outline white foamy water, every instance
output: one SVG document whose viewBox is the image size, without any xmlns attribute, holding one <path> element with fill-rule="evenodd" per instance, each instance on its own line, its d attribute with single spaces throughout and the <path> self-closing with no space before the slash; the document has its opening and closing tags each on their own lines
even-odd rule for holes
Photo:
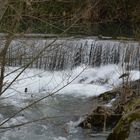
<svg viewBox="0 0 140 140">
<path fill-rule="evenodd" d="M 29 99 L 32 97 L 42 97 L 48 94 L 55 92 L 60 89 L 62 89 L 55 94 L 57 94 L 72 95 L 76 97 L 82 96 L 84 97 L 97 96 L 106 91 L 110 90 L 115 87 L 119 85 L 122 81 L 123 80 L 118 77 L 123 74 L 123 69 L 120 67 L 116 65 L 109 65 L 105 66 L 97 67 L 93 68 L 84 66 L 80 66 L 72 70 L 58 71 L 51 72 L 42 70 L 32 69 L 28 69 L 21 74 L 21 75 L 14 83 L 2 96 L 3 97 L 7 97 L 7 101 L 8 100 L 15 105 L 21 105 L 20 100 L 23 99 Z M 6 85 L 8 85 L 20 71 L 19 71 L 6 77 L 5 81 Z M 139 71 L 131 71 L 130 74 L 130 80 L 135 80 L 139 78 Z M 7 74 L 11 72 L 17 68 L 10 67 L 5 70 Z M 25 88 L 27 88 L 27 92 L 25 92 Z"/>
<path fill-rule="evenodd" d="M 11 105 L 7 108 L 1 109 L 1 113 L 0 118 L 1 123 L 23 107 L 27 106 L 36 99 L 42 98 L 50 93 L 56 92 L 55 95 L 57 96 L 50 97 L 45 100 L 39 104 L 18 114 L 18 115 L 11 119 L 0 127 L 8 127 L 16 125 L 41 118 L 46 116 L 53 117 L 53 119 L 31 123 L 20 128 L 9 129 L 1 129 L 0 134 L 0 139 L 3 140 L 86 140 L 104 140 L 106 139 L 101 137 L 95 138 L 90 137 L 88 133 L 81 129 L 76 127 L 80 121 L 82 116 L 89 112 L 95 103 L 88 97 L 97 96 L 106 91 L 110 90 L 119 85 L 123 81 L 118 77 L 123 74 L 123 69 L 117 65 L 109 65 L 105 66 L 97 67 L 93 68 L 84 66 L 80 66 L 72 70 L 58 71 L 51 72 L 42 70 L 32 69 L 27 69 L 2 96 L 1 105 Z M 5 82 L 7 86 L 20 71 L 18 71 L 6 77 Z M 139 78 L 140 72 L 138 71 L 130 71 L 130 79 L 135 80 Z M 5 69 L 7 74 L 18 68 L 9 67 Z M 25 88 L 27 88 L 27 92 L 25 92 Z M 55 91 L 60 90 L 57 92 Z"/>
</svg>

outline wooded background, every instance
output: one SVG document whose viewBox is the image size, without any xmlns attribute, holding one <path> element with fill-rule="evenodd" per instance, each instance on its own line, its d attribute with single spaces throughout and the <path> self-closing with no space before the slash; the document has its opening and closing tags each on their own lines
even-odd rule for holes
<svg viewBox="0 0 140 140">
<path fill-rule="evenodd" d="M 59 33 L 66 29 L 69 26 L 76 20 L 77 20 L 76 24 L 71 29 L 71 33 L 79 31 L 81 34 L 86 32 L 87 30 L 91 30 L 93 24 L 96 24 L 96 26 L 100 24 L 108 24 L 112 23 L 123 24 L 130 24 L 132 28 L 133 27 L 136 27 L 140 22 L 140 0 L 7 0 L 3 1 L 1 0 L 0 11 L 0 20 L 1 18 L 0 27 L 0 31 L 3 32 L 10 31 L 11 27 L 11 23 L 13 22 L 13 18 L 18 14 L 19 16 L 20 17 L 16 19 L 18 20 L 20 19 L 20 24 L 18 26 L 18 32 L 22 32 L 26 30 L 27 32 L 38 33 Z"/>
</svg>

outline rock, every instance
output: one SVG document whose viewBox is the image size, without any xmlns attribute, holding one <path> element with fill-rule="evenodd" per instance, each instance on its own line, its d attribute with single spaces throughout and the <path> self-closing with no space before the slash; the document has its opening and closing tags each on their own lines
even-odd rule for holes
<svg viewBox="0 0 140 140">
<path fill-rule="evenodd" d="M 108 91 L 104 93 L 99 95 L 98 98 L 100 101 L 108 102 L 109 101 L 117 97 L 122 93 L 117 89 L 117 90 Z"/>
<path fill-rule="evenodd" d="M 87 116 L 85 120 L 79 124 L 79 126 L 85 129 L 92 129 L 92 130 L 100 132 L 101 131 L 108 130 L 114 127 L 121 117 L 121 115 L 117 115 L 113 113 L 113 112 L 110 108 L 103 106 L 98 106 L 91 114 Z"/>
<path fill-rule="evenodd" d="M 137 120 L 138 121 L 133 121 L 130 126 L 130 132 L 128 138 L 128 140 L 140 140 L 140 119 L 139 121 Z"/>
<path fill-rule="evenodd" d="M 139 140 L 140 138 L 140 107 L 139 109 L 140 104 L 140 100 L 139 95 L 138 97 L 132 98 L 131 101 L 127 102 L 128 103 L 124 105 L 124 111 L 123 115 L 124 114 L 113 130 L 113 131 L 109 136 L 107 139 L 108 140 L 127 140 L 125 139 L 130 140 Z"/>
<path fill-rule="evenodd" d="M 139 121 L 140 124 L 140 110 L 137 110 L 135 111 L 123 116 L 116 126 L 113 131 L 113 133 L 111 133 L 107 139 L 108 140 L 127 140 L 125 139 L 134 140 L 129 138 L 133 137 L 131 136 L 134 135 L 134 129 L 136 128 L 131 128 L 131 126 L 134 122 L 135 124 L 135 121 Z M 138 138 L 140 135 L 137 136 L 137 137 Z"/>
<path fill-rule="evenodd" d="M 108 91 L 99 95 L 97 98 L 102 101 L 108 102 L 108 101 L 112 100 L 112 99 L 117 97 L 120 96 L 121 96 L 122 92 L 124 89 L 124 87 L 118 87 L 113 90 L 109 91 Z M 128 94 L 131 93 L 129 97 L 133 96 L 137 96 L 140 92 L 140 85 L 139 87 L 140 83 L 140 80 L 135 80 L 137 81 L 132 81 L 128 84 L 130 85 L 126 84 L 128 86 L 126 87 L 127 89 Z"/>
<path fill-rule="evenodd" d="M 91 114 L 86 117 L 83 122 L 81 122 L 78 126 L 83 128 L 86 129 L 92 129 L 94 133 L 95 132 L 99 132 L 107 130 L 112 130 L 113 128 L 113 132 L 108 136 L 107 140 L 134 140 L 139 140 L 140 138 L 140 93 L 140 85 L 139 87 L 140 80 L 136 80 L 138 81 L 129 82 L 131 83 L 125 85 L 125 89 L 124 86 L 124 85 L 117 88 L 111 91 L 106 92 L 102 94 L 95 98 L 99 101 L 99 102 L 107 104 L 108 103 L 113 99 L 115 99 L 115 101 L 113 102 L 111 107 L 103 106 L 99 106 L 94 110 L 93 110 Z M 122 94 L 124 91 L 128 98 L 127 97 L 125 101 L 121 99 L 122 95 Z"/>
</svg>

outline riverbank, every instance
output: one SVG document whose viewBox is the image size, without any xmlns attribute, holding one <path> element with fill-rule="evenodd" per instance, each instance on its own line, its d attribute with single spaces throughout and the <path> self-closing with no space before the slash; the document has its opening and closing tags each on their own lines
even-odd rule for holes
<svg viewBox="0 0 140 140">
<path fill-rule="evenodd" d="M 93 111 L 90 115 L 87 116 L 83 122 L 79 124 L 79 126 L 85 129 L 91 129 L 96 132 L 101 132 L 112 131 L 112 133 L 108 136 L 107 140 L 124 140 L 128 138 L 130 140 L 138 140 L 140 136 L 139 129 L 140 131 L 140 96 L 139 91 L 140 93 L 140 88 L 139 86 L 140 80 L 135 80 L 137 81 L 130 82 L 127 86 L 127 90 L 125 90 L 125 94 L 124 91 L 124 86 L 121 86 L 113 90 L 102 94 L 97 97 L 98 101 L 100 101 L 104 102 L 104 106 L 99 106 L 95 109 Z M 126 100 L 122 100 L 122 94 L 126 95 Z"/>
</svg>

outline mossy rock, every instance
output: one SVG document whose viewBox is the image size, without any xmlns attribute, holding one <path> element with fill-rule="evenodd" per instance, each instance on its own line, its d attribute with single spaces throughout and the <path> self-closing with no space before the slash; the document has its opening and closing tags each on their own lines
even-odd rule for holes
<svg viewBox="0 0 140 140">
<path fill-rule="evenodd" d="M 122 93 L 118 90 L 111 90 L 113 91 L 108 91 L 104 93 L 99 95 L 98 98 L 99 100 L 107 102 L 111 100 L 117 96 L 121 94 Z"/>
<path fill-rule="evenodd" d="M 138 96 L 137 96 L 133 98 L 128 102 L 126 104 L 124 107 L 124 112 L 127 113 L 131 111 L 133 111 L 137 109 L 140 109 L 140 97 Z"/>
<path fill-rule="evenodd" d="M 124 114 L 116 126 L 113 131 L 114 132 L 110 134 L 107 140 L 123 140 L 127 139 L 128 135 L 129 137 L 131 123 L 138 120 L 139 122 L 140 120 L 140 100 L 139 96 L 135 96 L 137 97 L 132 97 L 130 101 L 126 103 L 123 107 L 124 108 L 123 112 Z"/>
<path fill-rule="evenodd" d="M 130 83 L 129 87 L 132 94 L 129 94 L 129 98 L 124 102 L 122 102 L 121 97 L 122 87 L 119 87 L 111 91 L 106 92 L 97 97 L 96 97 L 98 101 L 102 101 L 103 103 L 107 103 L 111 101 L 111 100 L 115 98 L 117 99 L 113 102 L 111 107 L 102 106 L 98 106 L 93 112 L 84 119 L 84 121 L 79 124 L 79 126 L 85 129 L 92 129 L 93 131 L 97 131 L 99 132 L 104 130 L 105 114 L 106 116 L 106 130 L 112 130 L 114 127 L 113 133 L 110 134 L 108 138 L 108 140 L 124 140 L 129 136 L 130 128 L 132 128 L 131 125 L 131 123 L 140 119 L 140 95 L 138 93 L 134 92 L 139 89 L 138 83 L 140 82 L 139 80 L 138 80 Z"/>
<path fill-rule="evenodd" d="M 98 106 L 91 114 L 86 117 L 84 121 L 79 124 L 79 127 L 81 127 L 85 129 L 92 129 L 94 131 L 102 131 L 104 130 L 104 126 L 104 124 L 106 128 L 105 129 L 108 130 L 112 129 L 117 123 L 121 117 L 121 113 L 120 115 L 115 115 L 113 111 L 112 112 L 111 108 L 108 108 L 104 106 Z"/>
<path fill-rule="evenodd" d="M 139 93 L 140 89 L 139 84 L 140 84 L 140 80 L 135 80 L 137 81 L 132 81 L 128 84 L 130 85 L 127 85 L 126 89 L 128 90 L 127 98 L 125 102 L 121 102 L 121 98 L 120 100 L 123 91 L 124 89 L 124 87 L 117 87 L 116 89 L 109 91 L 103 93 L 98 96 L 97 99 L 100 101 L 102 101 L 106 103 L 110 102 L 111 100 L 117 97 L 120 97 L 118 98 L 117 99 L 117 103 L 122 104 L 124 104 L 126 107 L 125 103 L 126 104 L 132 101 L 132 104 L 134 104 L 132 100 L 136 98 L 140 97 Z M 116 104 L 115 105 L 116 107 Z"/>
</svg>

